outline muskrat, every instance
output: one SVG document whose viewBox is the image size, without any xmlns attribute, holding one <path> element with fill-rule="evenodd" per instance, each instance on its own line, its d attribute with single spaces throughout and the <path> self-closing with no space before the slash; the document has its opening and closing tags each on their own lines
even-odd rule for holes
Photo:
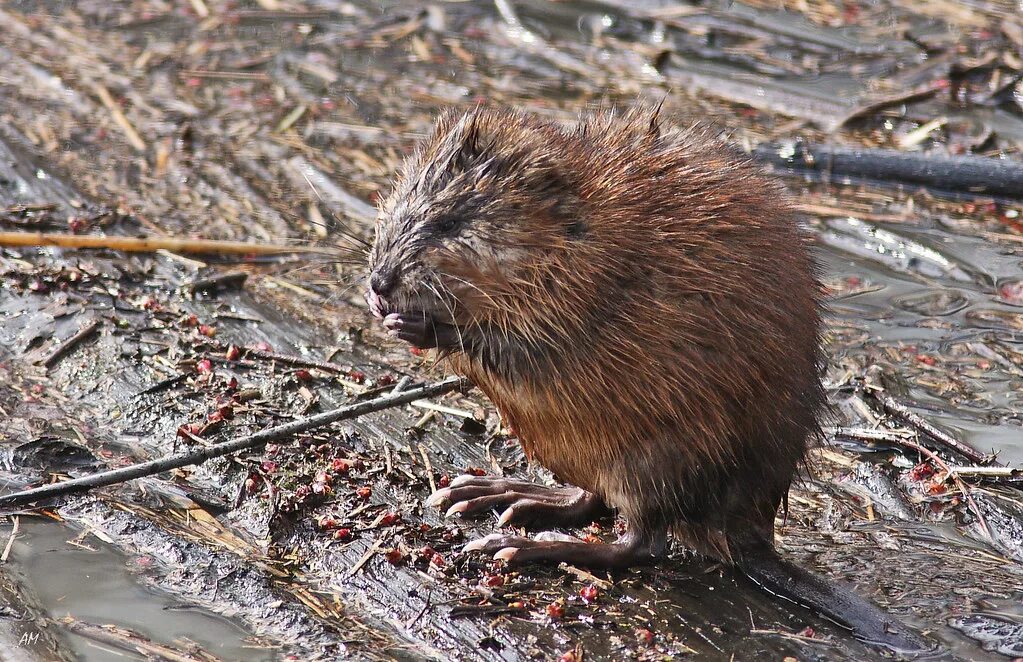
<svg viewBox="0 0 1023 662">
<path fill-rule="evenodd" d="M 447 513 L 469 515 L 504 508 L 498 523 L 535 527 L 586 525 L 610 507 L 623 517 L 628 529 L 614 544 L 494 534 L 465 545 L 509 562 L 562 561 L 594 567 L 622 567 L 650 561 L 665 553 L 669 532 L 693 550 L 737 566 L 767 590 L 784 595 L 850 627 L 862 638 L 902 649 L 920 649 L 921 640 L 876 605 L 781 558 L 773 547 L 773 522 L 812 440 L 821 434 L 820 419 L 824 406 L 821 295 L 816 266 L 781 186 L 706 128 L 664 129 L 656 108 L 595 112 L 573 128 L 523 113 L 480 106 L 463 113 L 447 112 L 403 167 L 392 192 L 382 203 L 371 255 L 367 302 L 392 335 L 420 348 L 435 348 L 490 398 L 529 456 L 568 486 L 553 488 L 505 478 L 463 476 L 430 497 L 431 504 L 453 503 Z"/>
</svg>

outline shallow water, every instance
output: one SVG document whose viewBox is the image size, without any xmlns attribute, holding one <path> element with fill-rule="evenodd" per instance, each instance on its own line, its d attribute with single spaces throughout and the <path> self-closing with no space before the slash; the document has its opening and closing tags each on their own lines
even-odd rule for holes
<svg viewBox="0 0 1023 662">
<path fill-rule="evenodd" d="M 146 557 L 129 559 L 92 535 L 79 536 L 78 532 L 51 522 L 22 517 L 18 537 L 13 546 L 9 562 L 16 566 L 20 580 L 33 591 L 39 604 L 45 605 L 48 615 L 54 619 L 70 616 L 88 623 L 101 625 L 112 624 L 131 629 L 156 643 L 181 644 L 192 642 L 221 659 L 262 661 L 274 659 L 274 654 L 247 641 L 249 635 L 244 628 L 229 619 L 184 605 L 173 596 L 141 583 L 139 575 L 145 573 Z M 125 652 L 68 632 L 65 636 L 70 649 L 83 660 L 94 662 L 122 662 L 125 658 Z M 0 535 L 6 540 L 10 527 L 6 525 Z"/>
</svg>

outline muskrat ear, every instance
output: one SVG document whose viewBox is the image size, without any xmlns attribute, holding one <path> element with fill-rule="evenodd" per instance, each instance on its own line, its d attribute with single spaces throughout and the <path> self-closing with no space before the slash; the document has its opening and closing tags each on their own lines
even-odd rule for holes
<svg viewBox="0 0 1023 662">
<path fill-rule="evenodd" d="M 454 158 L 451 164 L 453 169 L 464 170 L 468 169 L 472 163 L 476 163 L 483 158 L 492 150 L 496 137 L 493 127 L 489 126 L 479 112 L 470 112 L 463 116 L 452 130 L 451 137 L 454 142 Z"/>
</svg>

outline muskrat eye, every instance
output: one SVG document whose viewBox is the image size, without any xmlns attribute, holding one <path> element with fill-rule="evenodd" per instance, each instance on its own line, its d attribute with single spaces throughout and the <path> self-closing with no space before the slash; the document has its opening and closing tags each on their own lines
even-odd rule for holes
<svg viewBox="0 0 1023 662">
<path fill-rule="evenodd" d="M 456 216 L 453 215 L 449 216 L 440 217 L 435 223 L 436 230 L 442 233 L 449 233 L 455 230 L 460 224 L 460 219 Z"/>
</svg>

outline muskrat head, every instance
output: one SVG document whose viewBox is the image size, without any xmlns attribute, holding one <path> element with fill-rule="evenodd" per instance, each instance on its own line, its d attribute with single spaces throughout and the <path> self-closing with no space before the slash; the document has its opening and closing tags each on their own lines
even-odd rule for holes
<svg viewBox="0 0 1023 662">
<path fill-rule="evenodd" d="M 533 288 L 537 272 L 570 238 L 581 233 L 579 198 L 561 163 L 572 137 L 555 126 L 513 111 L 495 111 L 479 107 L 463 115 L 447 113 L 437 123 L 430 137 L 408 158 L 390 196 L 381 204 L 370 262 L 367 299 L 372 310 L 396 336 L 421 347 L 465 348 L 467 336 L 483 332 L 488 325 L 506 326 L 502 318 L 510 315 L 524 288 Z M 526 292 L 526 300 L 537 292 Z"/>
</svg>

